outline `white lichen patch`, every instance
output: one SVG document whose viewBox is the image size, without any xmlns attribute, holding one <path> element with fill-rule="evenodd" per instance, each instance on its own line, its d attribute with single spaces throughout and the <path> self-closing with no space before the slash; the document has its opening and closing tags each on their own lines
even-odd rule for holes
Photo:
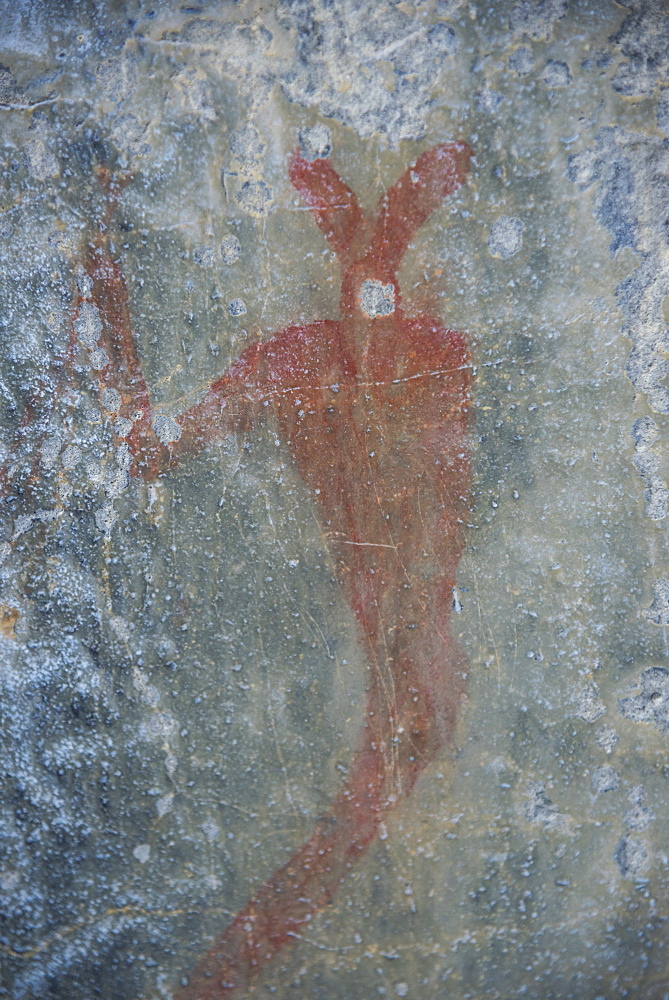
<svg viewBox="0 0 669 1000">
<path fill-rule="evenodd" d="M 141 844 L 133 849 L 133 855 L 140 863 L 145 864 L 149 860 L 151 853 L 151 848 L 149 844 Z"/>
<path fill-rule="evenodd" d="M 47 438 L 42 445 L 41 450 L 41 463 L 46 470 L 54 467 L 58 458 L 62 446 L 62 442 L 58 436 L 53 436 Z"/>
<path fill-rule="evenodd" d="M 214 247 L 207 245 L 199 245 L 193 249 L 193 260 L 203 268 L 213 268 L 215 261 L 215 254 Z"/>
<path fill-rule="evenodd" d="M 239 259 L 241 252 L 241 245 L 239 240 L 234 234 L 229 234 L 222 239 L 220 246 L 220 252 L 223 263 L 229 266 Z"/>
<path fill-rule="evenodd" d="M 119 392 L 114 388 L 108 385 L 103 391 L 101 395 L 101 401 L 104 407 L 111 413 L 117 413 L 121 404 L 121 397 Z"/>
<path fill-rule="evenodd" d="M 392 314 L 395 309 L 395 288 L 392 283 L 384 284 L 380 280 L 366 279 L 362 284 L 360 292 L 360 309 L 371 318 Z"/>
<path fill-rule="evenodd" d="M 19 515 L 15 520 L 14 525 L 14 533 L 13 538 L 15 539 L 29 530 L 37 522 L 47 523 L 56 519 L 61 516 L 62 510 L 53 510 L 39 509 L 30 514 Z"/>
<path fill-rule="evenodd" d="M 588 723 L 592 723 L 602 716 L 606 712 L 606 708 L 603 702 L 599 696 L 599 690 L 596 684 L 592 683 L 585 686 L 579 693 L 576 700 L 576 714 L 579 718 Z"/>
<path fill-rule="evenodd" d="M 332 135 L 330 129 L 320 123 L 313 126 L 301 128 L 298 132 L 298 138 L 301 154 L 304 159 L 310 161 L 328 157 L 332 148 Z"/>
<path fill-rule="evenodd" d="M 119 417 L 114 422 L 114 432 L 118 437 L 123 438 L 130 434 L 132 430 L 132 421 L 127 418 Z"/>
<path fill-rule="evenodd" d="M 655 583 L 653 589 L 653 599 L 650 605 L 643 613 L 643 617 L 649 621 L 657 625 L 665 626 L 669 625 L 669 579 L 665 578 L 660 578 Z"/>
<path fill-rule="evenodd" d="M 568 65 L 562 61 L 554 60 L 549 60 L 546 64 L 542 73 L 542 80 L 549 88 L 562 88 L 570 85 L 573 78 Z"/>
<path fill-rule="evenodd" d="M 110 501 L 103 504 L 95 513 L 95 523 L 99 531 L 106 537 L 110 537 L 112 529 L 118 519 L 118 515 L 114 509 L 113 503 Z"/>
<path fill-rule="evenodd" d="M 522 247 L 523 235 L 523 223 L 519 218 L 508 216 L 500 216 L 491 227 L 487 243 L 488 250 L 491 255 L 506 260 L 518 253 Z"/>
<path fill-rule="evenodd" d="M 515 35 L 527 35 L 535 41 L 550 38 L 555 21 L 566 16 L 568 5 L 568 0 L 522 0 L 512 9 L 509 19 L 509 27 Z"/>
<path fill-rule="evenodd" d="M 234 298 L 229 304 L 229 314 L 233 317 L 238 317 L 247 313 L 247 309 L 245 302 L 240 298 Z"/>
<path fill-rule="evenodd" d="M 61 459 L 62 463 L 64 469 L 70 471 L 75 469 L 82 459 L 82 451 L 80 447 L 74 444 L 68 446 L 63 452 Z"/>
<path fill-rule="evenodd" d="M 77 317 L 73 323 L 74 331 L 82 345 L 91 350 L 95 348 L 102 333 L 102 324 L 98 307 L 93 302 L 83 301 L 79 308 Z"/>
<path fill-rule="evenodd" d="M 236 130 L 231 134 L 229 144 L 231 153 L 242 166 L 249 167 L 256 163 L 263 155 L 265 148 L 265 144 L 255 126 L 250 123 Z"/>
<path fill-rule="evenodd" d="M 109 362 L 109 358 L 104 348 L 100 347 L 96 347 L 91 351 L 90 360 L 91 366 L 95 371 L 99 371 L 105 368 Z"/>
<path fill-rule="evenodd" d="M 159 440 L 165 445 L 178 441 L 182 433 L 182 429 L 178 422 L 165 414 L 157 414 L 153 421 L 153 428 Z"/>
<path fill-rule="evenodd" d="M 244 183 L 237 195 L 237 202 L 242 210 L 252 216 L 257 217 L 263 217 L 268 213 L 269 207 L 273 199 L 272 189 L 264 181 L 258 180 L 249 180 Z"/>
<path fill-rule="evenodd" d="M 174 800 L 174 793 L 169 793 L 156 800 L 156 810 L 159 817 L 163 817 L 172 811 Z"/>
<path fill-rule="evenodd" d="M 645 482 L 645 509 L 647 516 L 654 520 L 666 518 L 669 501 L 669 488 L 658 472 L 660 461 L 660 454 L 658 450 L 651 448 L 659 436 L 659 431 L 654 420 L 649 417 L 638 418 L 633 425 L 632 432 L 635 448 L 633 461 L 640 477 Z"/>
</svg>

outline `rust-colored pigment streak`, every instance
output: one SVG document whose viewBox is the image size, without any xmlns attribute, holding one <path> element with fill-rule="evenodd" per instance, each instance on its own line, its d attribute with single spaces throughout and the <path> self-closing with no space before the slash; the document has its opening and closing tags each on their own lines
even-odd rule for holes
<svg viewBox="0 0 669 1000">
<path fill-rule="evenodd" d="M 181 416 L 182 437 L 168 449 L 159 444 L 151 429 L 149 402 L 123 307 L 119 274 L 109 270 L 109 284 L 95 296 L 108 331 L 101 341 L 119 361 L 102 372 L 101 384 L 115 384 L 128 407 L 145 411 L 130 437 L 134 475 L 149 479 L 220 436 L 247 427 L 262 414 L 273 413 L 317 508 L 339 579 L 356 619 L 370 670 L 365 717 L 348 778 L 327 815 L 296 854 L 260 888 L 191 973 L 177 1000 L 217 1000 L 242 997 L 262 967 L 303 932 L 305 924 L 330 901 L 351 867 L 372 842 L 384 817 L 410 793 L 419 774 L 451 740 L 465 682 L 465 659 L 450 636 L 449 618 L 469 493 L 468 419 L 470 368 L 465 339 L 426 316 L 404 314 L 396 273 L 411 238 L 444 198 L 463 184 L 472 152 L 464 142 L 427 150 L 381 200 L 375 218 L 366 220 L 356 198 L 324 158 L 309 162 L 294 153 L 289 175 L 343 264 L 339 320 L 288 328 L 267 341 L 249 347 L 196 406 Z M 111 262 L 98 248 L 92 274 L 102 282 Z"/>
</svg>

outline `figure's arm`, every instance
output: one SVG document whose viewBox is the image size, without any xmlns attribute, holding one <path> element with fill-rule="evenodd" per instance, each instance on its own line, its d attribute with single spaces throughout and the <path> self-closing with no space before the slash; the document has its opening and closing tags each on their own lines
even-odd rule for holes
<svg viewBox="0 0 669 1000">
<path fill-rule="evenodd" d="M 248 346 L 226 372 L 211 385 L 200 402 L 180 415 L 176 420 L 181 432 L 178 440 L 169 445 L 171 457 L 175 460 L 181 454 L 194 454 L 210 443 L 228 435 L 248 430 L 268 398 L 270 387 L 268 382 L 267 345 L 259 342 Z"/>
<path fill-rule="evenodd" d="M 465 180 L 473 152 L 466 142 L 439 145 L 423 153 L 418 159 L 386 193 L 381 200 L 371 246 L 374 257 L 388 264 L 393 271 L 397 269 L 412 237 L 446 197 L 458 189 Z"/>
<path fill-rule="evenodd" d="M 313 211 L 317 224 L 341 259 L 345 262 L 354 257 L 357 249 L 363 245 L 365 232 L 365 221 L 356 196 L 338 175 L 327 159 L 321 158 L 308 162 L 296 150 L 292 155 L 289 167 L 290 180 L 305 202 Z"/>
<path fill-rule="evenodd" d="M 195 453 L 215 438 L 248 428 L 261 403 L 263 384 L 270 374 L 266 360 L 266 345 L 258 343 L 247 348 L 224 375 L 213 384 L 199 403 L 181 415 L 176 422 L 163 420 L 162 426 L 153 411 L 131 323 L 127 285 L 121 267 L 112 257 L 103 232 L 91 245 L 84 265 L 78 273 L 78 293 L 71 342 L 73 352 L 77 342 L 90 352 L 92 372 L 99 388 L 102 405 L 111 414 L 117 414 L 117 430 L 126 441 L 132 455 L 131 475 L 151 481 L 178 461 L 182 455 Z"/>
</svg>

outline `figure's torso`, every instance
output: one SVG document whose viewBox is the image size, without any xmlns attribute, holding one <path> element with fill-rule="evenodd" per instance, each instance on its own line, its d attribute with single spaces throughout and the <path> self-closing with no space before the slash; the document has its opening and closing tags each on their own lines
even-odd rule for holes
<svg viewBox="0 0 669 1000">
<path fill-rule="evenodd" d="M 320 512 L 320 521 L 339 575 L 352 591 L 354 604 L 400 605 L 405 616 L 416 583 L 436 577 L 452 577 L 462 544 L 459 520 L 466 506 L 469 472 L 466 437 L 469 376 L 464 339 L 426 319 L 397 321 L 394 317 L 376 323 L 374 343 L 366 360 L 366 372 L 359 373 L 341 348 L 340 323 L 324 323 L 288 330 L 267 345 L 268 377 L 277 390 L 270 402 L 303 480 Z"/>
</svg>

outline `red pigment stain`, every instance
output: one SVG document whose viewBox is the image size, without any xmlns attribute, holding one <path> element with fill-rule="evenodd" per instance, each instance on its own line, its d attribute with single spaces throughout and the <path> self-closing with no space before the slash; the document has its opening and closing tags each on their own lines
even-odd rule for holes
<svg viewBox="0 0 669 1000">
<path fill-rule="evenodd" d="M 124 278 L 101 239 L 92 245 L 87 266 L 103 328 L 100 341 L 111 361 L 100 373 L 100 387 L 111 385 L 122 394 L 121 414 L 135 417 L 128 441 L 133 456 L 132 475 L 149 480 L 223 435 L 246 429 L 263 415 L 274 415 L 316 508 L 340 584 L 354 614 L 369 673 L 364 719 L 347 779 L 324 818 L 301 848 L 257 891 L 188 976 L 188 984 L 176 993 L 177 1000 L 217 1000 L 242 997 L 264 965 L 299 937 L 311 918 L 332 900 L 343 879 L 374 840 L 385 817 L 410 794 L 420 774 L 442 749 L 451 746 L 466 677 L 466 660 L 449 633 L 449 621 L 470 491 L 469 418 L 470 364 L 464 335 L 445 329 L 431 316 L 405 314 L 396 273 L 409 243 L 421 225 L 465 179 L 473 151 L 462 141 L 428 149 L 383 196 L 373 219 L 364 216 L 356 197 L 325 158 L 307 162 L 297 151 L 290 160 L 289 176 L 342 264 L 339 319 L 286 328 L 268 340 L 248 347 L 197 405 L 180 416 L 181 438 L 166 448 L 152 431 L 150 402 L 131 331 Z"/>
</svg>

